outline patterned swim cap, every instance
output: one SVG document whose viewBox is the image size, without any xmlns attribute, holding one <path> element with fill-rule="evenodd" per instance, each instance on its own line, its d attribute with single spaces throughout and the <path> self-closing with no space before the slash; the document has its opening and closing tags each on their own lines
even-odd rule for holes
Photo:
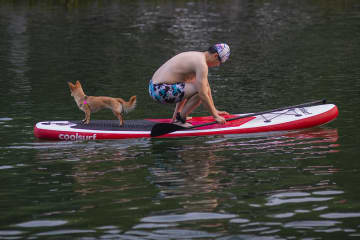
<svg viewBox="0 0 360 240">
<path fill-rule="evenodd" d="M 221 60 L 221 63 L 223 63 L 229 58 L 230 54 L 230 49 L 228 45 L 224 43 L 218 43 L 220 44 L 215 44 L 214 46 Z"/>
</svg>

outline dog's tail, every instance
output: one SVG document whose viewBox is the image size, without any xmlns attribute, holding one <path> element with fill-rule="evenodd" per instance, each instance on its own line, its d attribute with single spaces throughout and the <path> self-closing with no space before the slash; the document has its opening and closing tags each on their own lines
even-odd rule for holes
<svg viewBox="0 0 360 240">
<path fill-rule="evenodd" d="M 132 98 L 131 96 L 128 102 L 125 101 L 121 98 L 117 98 L 117 100 L 121 103 L 123 107 L 123 111 L 127 113 L 128 112 L 134 110 L 136 106 L 136 96 L 132 96 Z"/>
</svg>

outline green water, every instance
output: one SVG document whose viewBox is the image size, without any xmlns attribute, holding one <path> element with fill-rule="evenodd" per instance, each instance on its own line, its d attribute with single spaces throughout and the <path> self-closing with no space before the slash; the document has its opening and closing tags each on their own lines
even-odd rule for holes
<svg viewBox="0 0 360 240">
<path fill-rule="evenodd" d="M 360 235 L 359 149 L 360 59 L 360 4 L 356 0 L 313 1 L 66 1 L 0 1 L 0 239 L 257 239 L 357 239 Z M 176 53 L 192 50 L 203 50 L 215 42 L 227 42 L 232 50 L 230 60 L 219 68 L 211 69 L 208 76 L 217 108 L 233 113 L 254 112 L 326 98 L 339 107 L 339 118 L 328 125 L 295 133 L 254 137 L 234 135 L 175 139 L 147 139 L 77 142 L 55 142 L 38 140 L 32 135 L 35 122 L 46 120 L 83 119 L 83 113 L 78 110 L 69 92 L 67 81 L 81 80 L 86 94 L 113 96 L 128 98 L 132 95 L 138 95 L 137 109 L 127 115 L 127 119 L 170 117 L 174 106 L 163 106 L 151 100 L 147 92 L 147 84 L 153 73 L 161 64 Z M 114 119 L 110 110 L 93 114 L 92 119 Z M 207 115 L 205 108 L 199 108 L 193 115 Z"/>
</svg>

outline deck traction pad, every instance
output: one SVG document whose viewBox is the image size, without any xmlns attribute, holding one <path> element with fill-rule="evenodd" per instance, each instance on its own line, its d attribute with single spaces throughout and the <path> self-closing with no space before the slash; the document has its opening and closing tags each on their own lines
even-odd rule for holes
<svg viewBox="0 0 360 240">
<path fill-rule="evenodd" d="M 117 120 L 91 120 L 89 124 L 84 124 L 80 122 L 82 121 L 69 121 L 72 123 L 77 125 L 71 127 L 71 128 L 76 129 L 96 130 L 121 131 L 151 131 L 152 127 L 157 123 L 155 122 L 154 122 L 146 120 L 125 120 L 123 126 L 119 126 L 119 121 Z"/>
</svg>

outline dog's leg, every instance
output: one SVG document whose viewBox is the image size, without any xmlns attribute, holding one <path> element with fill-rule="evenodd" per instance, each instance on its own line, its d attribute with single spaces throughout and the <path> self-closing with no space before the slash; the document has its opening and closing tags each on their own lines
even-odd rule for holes
<svg viewBox="0 0 360 240">
<path fill-rule="evenodd" d="M 87 119 L 87 115 L 85 110 L 84 113 L 85 114 L 84 118 L 81 122 L 83 125 L 86 121 Z"/>
<path fill-rule="evenodd" d="M 119 118 L 118 116 L 119 120 L 120 127 L 121 126 L 123 126 L 124 122 L 123 118 L 121 114 L 119 114 Z"/>
<path fill-rule="evenodd" d="M 83 121 L 84 124 L 89 124 L 90 120 L 90 116 L 91 112 L 88 106 L 86 104 L 85 107 L 85 112 L 84 110 L 85 114 L 85 119 Z"/>
<path fill-rule="evenodd" d="M 121 113 L 113 111 L 114 115 L 119 119 L 119 123 L 121 127 L 122 126 L 124 122 L 123 118 Z"/>
</svg>

